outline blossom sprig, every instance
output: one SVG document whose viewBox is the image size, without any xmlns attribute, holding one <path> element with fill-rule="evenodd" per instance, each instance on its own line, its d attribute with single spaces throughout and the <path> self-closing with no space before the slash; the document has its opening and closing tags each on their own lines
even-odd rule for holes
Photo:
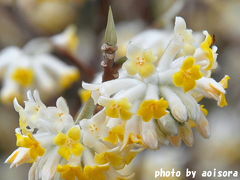
<svg viewBox="0 0 240 180">
<path fill-rule="evenodd" d="M 129 42 L 126 55 L 127 59 L 118 73 L 119 66 L 113 67 L 117 64 L 114 60 L 117 49 L 117 41 L 112 14 L 110 9 L 104 45 L 102 47 L 103 57 L 102 66 L 104 70 L 101 83 L 82 83 L 86 91 L 82 91 L 82 96 L 85 101 L 81 112 L 76 120 L 70 115 L 68 107 L 64 99 L 59 97 L 54 107 L 47 107 L 40 98 L 38 91 L 28 91 L 24 108 L 14 99 L 14 106 L 19 115 L 19 128 L 15 129 L 18 148 L 7 158 L 6 163 L 11 163 L 10 167 L 16 167 L 25 163 L 32 163 L 28 176 L 28 180 L 75 179 L 81 180 L 96 179 L 118 179 L 131 177 L 131 173 L 123 173 L 139 153 L 146 148 L 157 149 L 161 146 L 170 144 L 178 146 L 183 142 L 188 146 L 192 146 L 194 141 L 192 128 L 197 128 L 199 132 L 205 139 L 210 136 L 209 124 L 206 118 L 208 111 L 199 102 L 203 97 L 215 99 L 220 107 L 227 106 L 227 101 L 225 95 L 230 77 L 226 75 L 219 83 L 211 77 L 211 71 L 217 67 L 217 47 L 213 45 L 215 39 L 204 30 L 201 40 L 187 28 L 184 19 L 177 16 L 173 32 L 163 32 L 156 30 L 151 30 L 138 35 Z M 38 44 L 39 40 L 32 42 L 25 47 L 23 53 L 18 49 L 13 51 L 12 55 L 20 54 L 25 57 L 22 63 L 26 65 L 20 69 L 20 75 L 17 73 L 11 76 L 16 81 L 23 86 L 29 87 L 38 75 L 33 73 L 42 68 L 37 68 L 30 71 L 25 67 L 34 67 L 31 62 L 37 63 L 38 67 L 45 66 L 58 74 L 75 69 L 67 67 L 59 62 L 47 53 L 51 49 L 53 44 L 69 51 L 76 48 L 77 40 L 69 29 L 62 34 L 53 37 L 50 44 L 44 40 L 45 44 L 41 49 L 41 53 L 33 51 L 34 44 Z M 75 75 L 60 81 L 64 86 L 68 86 L 68 80 L 77 80 Z M 29 56 L 35 57 L 33 62 L 25 59 Z M 11 74 L 11 68 L 7 68 L 7 74 Z M 46 60 L 46 55 L 51 61 Z M 11 81 L 11 86 L 16 85 Z"/>
<path fill-rule="evenodd" d="M 177 17 L 175 22 L 174 33 L 168 33 L 155 30 L 149 30 L 138 35 L 129 42 L 127 50 L 127 56 L 128 60 L 124 63 L 119 78 L 105 82 L 91 84 L 83 83 L 83 87 L 90 92 L 95 103 L 105 107 L 98 113 L 103 113 L 105 117 L 104 125 L 111 129 L 109 135 L 106 139 L 112 143 L 117 144 L 123 148 L 135 140 L 135 143 L 151 149 L 157 149 L 161 145 L 171 143 L 178 146 L 183 140 L 187 146 L 193 146 L 193 135 L 192 128 L 196 127 L 202 136 L 206 138 L 210 135 L 208 122 L 205 114 L 206 110 L 197 102 L 204 97 L 215 99 L 220 107 L 227 106 L 227 101 L 225 97 L 227 85 L 230 77 L 226 75 L 219 83 L 211 77 L 211 71 L 217 67 L 217 47 L 213 45 L 214 39 L 207 31 L 203 31 L 203 34 L 193 34 L 192 30 L 186 28 L 186 24 L 183 18 Z M 167 34 L 171 38 L 166 37 Z"/>
<path fill-rule="evenodd" d="M 20 117 L 19 120 L 20 127 L 16 129 L 17 144 L 18 148 L 7 158 L 6 163 L 10 163 L 13 168 L 25 163 L 33 163 L 29 172 L 28 179 L 43 180 L 57 179 L 61 178 L 67 180 L 72 179 L 76 179 L 80 180 L 85 179 L 103 179 L 126 177 L 130 174 L 124 175 L 119 171 L 129 167 L 126 166 L 135 158 L 139 151 L 133 149 L 129 146 L 120 151 L 120 147 L 115 147 L 108 143 L 101 140 L 98 136 L 100 133 L 107 134 L 107 129 L 101 125 L 101 121 L 97 124 L 91 123 L 95 117 L 88 120 L 82 120 L 80 125 L 75 123 L 69 112 L 68 106 L 63 98 L 59 98 L 56 103 L 56 107 L 47 107 L 42 102 L 37 91 L 32 94 L 29 90 L 28 93 L 28 99 L 25 103 L 25 107 L 20 106 L 15 98 L 14 102 L 14 106 Z"/>
<path fill-rule="evenodd" d="M 23 99 L 28 89 L 33 89 L 37 88 L 42 94 L 45 94 L 45 98 L 55 94 L 57 88 L 59 92 L 71 86 L 75 82 L 80 78 L 80 74 L 77 68 L 73 66 L 70 66 L 64 63 L 59 59 L 51 54 L 51 51 L 56 47 L 64 49 L 70 53 L 72 53 L 76 50 L 78 43 L 78 39 L 75 28 L 71 26 L 67 28 L 64 32 L 49 38 L 37 38 L 30 41 L 21 49 L 17 47 L 8 47 L 4 49 L 0 52 L 0 62 L 1 77 L 3 85 L 1 91 L 1 98 L 2 102 L 7 104 L 11 103 L 16 96 L 19 100 Z"/>
</svg>

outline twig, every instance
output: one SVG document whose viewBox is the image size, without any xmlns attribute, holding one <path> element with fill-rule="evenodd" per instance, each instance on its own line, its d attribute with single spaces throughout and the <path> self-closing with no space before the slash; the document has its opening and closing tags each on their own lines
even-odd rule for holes
<svg viewBox="0 0 240 180">
<path fill-rule="evenodd" d="M 102 66 L 104 70 L 103 74 L 102 81 L 103 82 L 111 80 L 118 78 L 118 71 L 121 67 L 123 62 L 127 59 L 122 58 L 115 62 L 114 60 L 115 58 L 115 54 L 117 50 L 117 37 L 113 18 L 111 8 L 109 8 L 108 19 L 106 30 L 105 32 L 104 43 L 101 48 L 103 56 L 103 61 L 102 59 L 101 66 Z M 86 118 L 90 118 L 93 114 L 93 112 L 96 113 L 102 109 L 103 107 L 97 104 L 95 107 L 92 97 L 83 107 L 75 123 L 79 123 L 80 120 Z"/>
<path fill-rule="evenodd" d="M 114 21 L 113 18 L 111 7 L 109 9 L 107 25 L 104 38 L 104 43 L 101 48 L 103 56 L 103 61 L 102 59 L 101 66 L 102 66 L 104 70 L 103 74 L 102 81 L 103 82 L 118 78 L 118 67 L 117 69 L 114 62 L 115 56 L 115 54 L 117 50 L 117 38 Z"/>
<path fill-rule="evenodd" d="M 75 65 L 83 72 L 82 74 L 86 75 L 85 78 L 87 78 L 88 81 L 92 80 L 94 76 L 95 72 L 95 70 L 94 70 L 83 63 L 82 63 L 83 61 L 77 57 L 73 55 L 66 50 L 62 48 L 55 46 L 55 50 L 58 55 L 65 57 L 69 60 Z"/>
<path fill-rule="evenodd" d="M 117 49 L 116 45 L 115 47 L 107 44 L 108 43 L 104 43 L 101 49 L 103 53 L 103 62 L 102 60 L 101 65 L 104 69 L 102 80 L 102 82 L 103 82 L 118 78 L 118 68 L 114 68 L 116 67 L 114 61 L 115 57 L 115 53 Z"/>
<path fill-rule="evenodd" d="M 104 43 L 101 48 L 103 56 L 103 61 L 102 59 L 101 65 L 103 68 L 104 69 L 102 78 L 102 82 L 108 81 L 110 80 L 117 79 L 119 75 L 118 72 L 121 66 L 119 63 L 115 63 L 114 58 L 115 60 L 115 56 L 117 49 L 117 38 L 114 21 L 113 18 L 111 7 L 109 7 L 108 18 L 106 30 L 105 32 Z M 95 110 L 95 114 L 104 108 L 98 104 L 97 105 Z"/>
</svg>

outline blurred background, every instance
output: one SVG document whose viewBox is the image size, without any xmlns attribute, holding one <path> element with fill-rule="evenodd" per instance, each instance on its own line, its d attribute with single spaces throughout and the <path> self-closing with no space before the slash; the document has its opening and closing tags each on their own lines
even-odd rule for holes
<svg viewBox="0 0 240 180">
<path fill-rule="evenodd" d="M 76 66 L 80 68 L 82 80 L 91 81 L 93 78 L 93 72 L 100 72 L 100 65 L 101 57 L 100 48 L 103 32 L 106 25 L 108 6 L 111 5 L 113 12 L 118 35 L 118 42 L 119 50 L 117 56 L 121 57 L 124 52 L 126 42 L 132 37 L 145 29 L 153 28 L 166 29 L 173 28 L 174 16 L 177 15 L 184 17 L 187 23 L 188 28 L 198 31 L 207 30 L 216 37 L 216 44 L 219 48 L 218 53 L 218 58 L 219 68 L 214 72 L 213 76 L 217 81 L 226 74 L 231 76 L 230 87 L 227 91 L 227 95 L 229 106 L 222 109 L 216 106 L 216 101 L 204 100 L 205 105 L 209 111 L 208 120 L 209 118 L 211 129 L 211 135 L 210 139 L 203 139 L 195 132 L 195 145 L 191 148 L 183 146 L 178 148 L 172 147 L 165 147 L 158 151 L 145 151 L 137 160 L 133 169 L 136 173 L 135 179 L 141 180 L 150 179 L 154 179 L 154 171 L 161 168 L 168 169 L 174 168 L 184 171 L 186 167 L 200 172 L 203 170 L 212 170 L 215 168 L 219 170 L 239 170 L 240 166 L 240 123 L 239 119 L 240 113 L 239 93 L 240 93 L 239 77 L 240 65 L 239 61 L 240 53 L 240 27 L 239 23 L 240 11 L 240 1 L 235 0 L 120 0 L 5 0 L 0 0 L 0 50 L 9 46 L 17 46 L 21 47 L 30 40 L 37 37 L 48 37 L 61 32 L 69 25 L 74 24 L 78 27 L 79 46 L 78 47 L 76 58 L 67 58 L 56 55 L 65 62 Z M 24 165 L 18 168 L 9 169 L 9 165 L 3 163 L 6 158 L 15 148 L 15 139 L 14 130 L 18 125 L 18 115 L 11 106 L 0 104 L 0 180 L 27 180 L 28 165 Z M 78 92 L 81 82 L 77 82 L 70 88 L 60 95 L 66 98 L 71 110 L 72 115 L 75 115 L 81 103 Z M 54 104 L 56 97 L 44 102 L 49 105 Z M 204 179 L 199 176 L 195 179 Z"/>
</svg>

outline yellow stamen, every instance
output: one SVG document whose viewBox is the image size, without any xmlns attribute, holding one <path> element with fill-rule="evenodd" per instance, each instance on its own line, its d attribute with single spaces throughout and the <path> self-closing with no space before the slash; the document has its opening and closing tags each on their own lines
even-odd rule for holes
<svg viewBox="0 0 240 180">
<path fill-rule="evenodd" d="M 132 133 L 130 133 L 128 141 L 128 144 L 139 144 L 144 145 L 143 139 L 141 135 L 138 134 L 136 135 Z"/>
<path fill-rule="evenodd" d="M 141 77 L 145 78 L 150 76 L 151 75 L 155 72 L 155 65 L 153 64 L 157 59 L 157 57 L 153 55 L 154 54 L 150 51 L 146 51 L 142 54 L 144 55 L 135 56 L 137 57 L 134 59 L 130 59 L 126 62 L 125 67 L 129 74 L 134 75 L 138 73 Z"/>
<path fill-rule="evenodd" d="M 99 129 L 96 125 L 92 123 L 92 124 L 89 125 L 89 129 L 91 133 L 96 133 Z"/>
</svg>

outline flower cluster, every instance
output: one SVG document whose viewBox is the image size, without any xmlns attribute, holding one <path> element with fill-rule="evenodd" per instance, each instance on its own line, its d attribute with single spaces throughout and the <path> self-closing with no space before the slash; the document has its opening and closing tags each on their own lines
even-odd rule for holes
<svg viewBox="0 0 240 180">
<path fill-rule="evenodd" d="M 95 124 L 90 120 L 81 120 L 81 127 L 75 123 L 69 112 L 68 106 L 63 98 L 59 98 L 56 103 L 56 107 L 46 107 L 42 102 L 37 91 L 32 94 L 29 90 L 28 93 L 28 99 L 25 103 L 25 107 L 20 106 L 15 98 L 14 102 L 14 106 L 20 117 L 19 122 L 20 127 L 16 129 L 17 144 L 18 148 L 10 155 L 6 162 L 11 164 L 11 167 L 16 167 L 24 163 L 33 163 L 29 173 L 28 179 L 35 180 L 41 179 L 44 180 L 58 179 L 60 178 L 70 180 L 96 179 L 103 180 L 110 177 L 114 179 L 125 177 L 119 171 L 127 167 L 127 166 L 137 154 L 139 150 L 135 150 L 130 146 L 121 151 L 119 147 L 114 147 L 110 144 L 99 139 L 98 136 L 102 134 L 106 133 L 106 128 L 101 125 L 103 119 L 99 113 L 99 124 Z"/>
<path fill-rule="evenodd" d="M 25 103 L 25 107 L 20 106 L 15 98 L 14 106 L 19 115 L 19 126 L 16 130 L 17 144 L 18 148 L 9 157 L 6 161 L 13 167 L 26 163 L 33 163 L 29 173 L 29 180 L 38 180 L 63 179 L 70 180 L 119 179 L 131 177 L 129 170 L 129 165 L 139 152 L 146 148 L 157 149 L 162 145 L 172 144 L 178 147 L 182 142 L 191 147 L 194 141 L 192 128 L 197 128 L 199 132 L 204 138 L 208 138 L 210 134 L 208 121 L 206 117 L 208 111 L 198 102 L 205 97 L 215 99 L 220 107 L 227 106 L 227 101 L 225 95 L 230 77 L 226 75 L 219 83 L 211 77 L 211 73 L 217 66 L 217 48 L 214 44 L 214 38 L 206 30 L 201 33 L 193 33 L 192 30 L 186 28 L 186 24 L 183 18 L 177 17 L 175 23 L 174 32 L 151 30 L 146 31 L 133 38 L 129 43 L 126 52 L 127 59 L 120 70 L 118 79 L 98 83 L 100 78 L 96 79 L 93 84 L 83 83 L 84 90 L 79 91 L 85 105 L 81 111 L 87 116 L 79 116 L 75 122 L 71 115 L 64 98 L 59 98 L 56 103 L 56 107 L 48 107 L 43 104 L 37 91 L 27 93 L 28 99 Z M 35 58 L 32 62 L 37 63 L 40 67 L 47 65 L 48 69 L 54 68 L 55 72 L 59 75 L 74 69 L 65 66 L 44 53 L 29 53 Z M 65 42 L 69 42 L 67 36 L 71 31 L 67 30 L 64 34 L 53 37 L 51 41 L 60 47 L 74 49 L 77 43 L 76 38 L 72 37 L 69 45 L 65 47 Z M 23 68 L 21 72 L 26 77 L 21 85 L 30 85 L 35 77 L 34 72 L 42 68 L 36 68 L 30 72 Z M 76 80 L 75 76 L 67 77 L 66 84 L 61 80 L 65 87 L 69 81 Z M 49 57 L 51 61 L 42 58 L 40 63 L 34 60 L 44 55 Z M 50 77 L 45 78 L 41 77 L 41 84 L 50 85 L 46 82 Z M 22 80 L 19 76 L 11 75 L 12 81 Z M 33 46 L 28 46 L 25 51 L 29 52 Z M 30 63 L 25 67 L 30 67 Z"/>
<path fill-rule="evenodd" d="M 62 33 L 54 36 L 50 38 L 37 38 L 32 40 L 28 43 L 21 49 L 17 47 L 8 47 L 2 50 L 0 54 L 0 64 L 1 76 L 3 83 L 1 91 L 1 96 L 2 102 L 7 103 L 12 103 L 14 97 L 18 97 L 18 99 L 23 99 L 23 94 L 25 94 L 28 89 L 33 89 L 37 88 L 42 94 L 46 95 L 45 97 L 52 95 L 56 93 L 56 89 L 62 90 L 66 88 L 70 87 L 71 84 L 79 79 L 79 71 L 75 67 L 67 65 L 59 60 L 58 58 L 49 53 L 56 47 L 64 49 L 70 53 L 74 53 L 77 47 L 78 43 L 78 38 L 76 34 L 76 29 L 71 26 Z"/>
<path fill-rule="evenodd" d="M 98 116 L 104 116 L 104 120 L 101 121 L 101 126 L 108 127 L 109 131 L 108 136 L 101 138 L 113 144 L 116 144 L 122 148 L 130 144 L 136 144 L 153 149 L 157 149 L 161 145 L 170 143 L 174 145 L 180 145 L 182 140 L 187 146 L 192 146 L 193 142 L 193 135 L 192 128 L 196 127 L 202 136 L 206 138 L 209 137 L 209 125 L 206 118 L 207 110 L 199 102 L 203 97 L 215 99 L 219 107 L 223 107 L 227 105 L 227 101 L 225 97 L 226 91 L 230 77 L 226 75 L 219 83 L 211 77 L 211 73 L 217 66 L 217 48 L 214 44 L 214 38 L 206 30 L 201 33 L 193 33 L 192 30 L 186 28 L 186 24 L 183 18 L 177 17 L 175 22 L 174 33 L 168 33 L 155 30 L 149 30 L 140 34 L 129 42 L 127 49 L 127 61 L 125 62 L 118 78 L 107 82 L 89 84 L 83 82 L 83 87 L 90 92 L 91 96 L 96 104 L 103 106 L 103 109 L 96 114 L 92 120 L 95 124 L 99 121 Z"/>
</svg>

